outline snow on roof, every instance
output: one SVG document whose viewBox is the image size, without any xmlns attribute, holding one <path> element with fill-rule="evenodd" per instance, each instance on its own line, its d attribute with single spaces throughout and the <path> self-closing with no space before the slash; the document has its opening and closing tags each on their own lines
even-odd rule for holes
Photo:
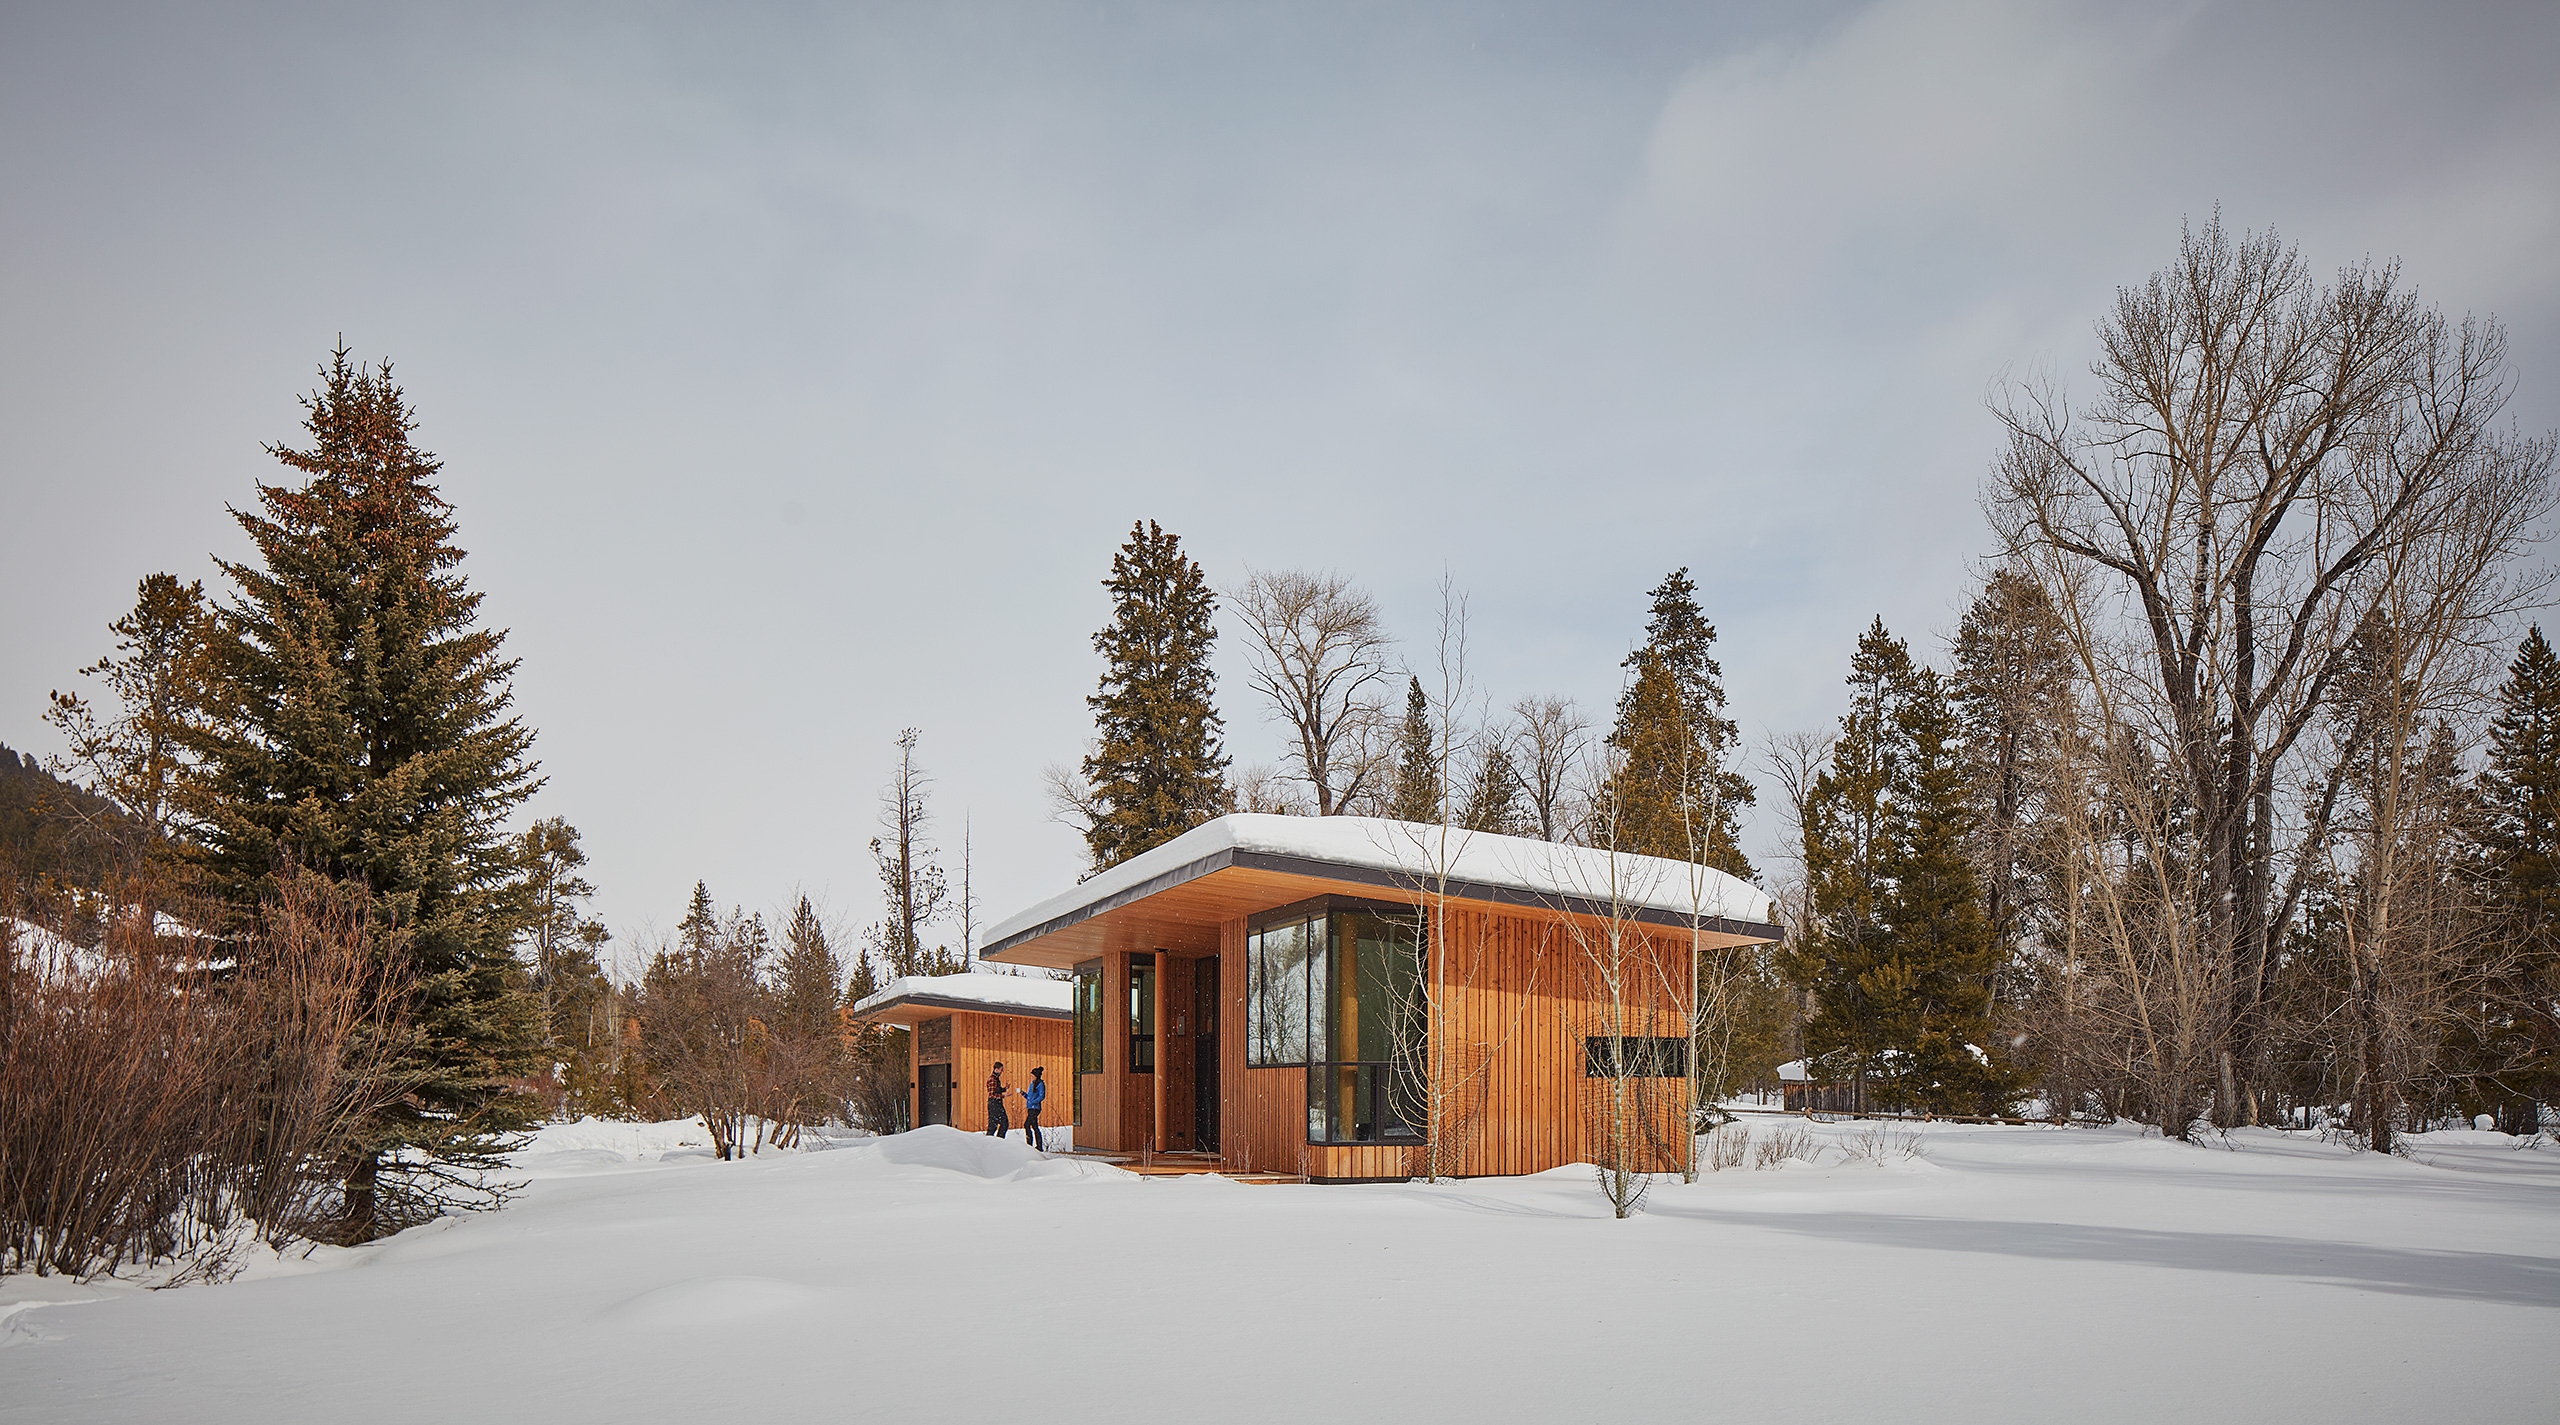
<svg viewBox="0 0 2560 1425">
<path fill-rule="evenodd" d="M 1775 921 L 1772 899 L 1740 878 L 1692 863 L 1550 843 L 1542 840 L 1364 817 L 1310 817 L 1239 813 L 1218 818 L 999 923 L 987 933 L 987 944 L 998 944 L 1223 851 L 1260 853 L 1386 872 L 1422 884 L 1428 877 L 1490 885 L 1558 899 L 1611 902 L 1636 909 L 1759 923 Z"/>
<path fill-rule="evenodd" d="M 975 972 L 952 975 L 899 977 L 853 1006 L 850 1012 L 858 1017 L 905 999 L 955 1001 L 986 1005 L 995 1010 L 1020 1009 L 1065 1013 L 1071 1010 L 1072 985 L 1065 981 L 990 972 Z"/>
<path fill-rule="evenodd" d="M 1803 1059 L 1786 1061 L 1776 1068 L 1776 1077 L 1783 1082 L 1811 1082 L 1811 1076 Z"/>
</svg>

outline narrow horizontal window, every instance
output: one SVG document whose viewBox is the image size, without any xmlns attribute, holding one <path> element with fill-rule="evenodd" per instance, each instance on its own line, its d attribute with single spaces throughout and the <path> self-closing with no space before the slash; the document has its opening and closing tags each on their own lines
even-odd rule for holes
<svg viewBox="0 0 2560 1425">
<path fill-rule="evenodd" d="M 1689 1073 L 1690 1041 L 1682 1037 L 1595 1036 L 1586 1038 L 1584 1075 L 1594 1078 L 1686 1078 Z"/>
</svg>

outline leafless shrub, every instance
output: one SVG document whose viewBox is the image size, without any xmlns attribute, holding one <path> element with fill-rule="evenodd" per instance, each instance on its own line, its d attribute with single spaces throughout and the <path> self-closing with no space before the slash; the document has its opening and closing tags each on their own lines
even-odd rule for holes
<svg viewBox="0 0 2560 1425">
<path fill-rule="evenodd" d="M 1707 1164 L 1711 1171 L 1739 1168 L 1745 1163 L 1751 1144 L 1750 1130 L 1738 1124 L 1726 1124 L 1707 1136 Z"/>
<path fill-rule="evenodd" d="M 1816 1161 L 1819 1151 L 1808 1129 L 1776 1130 L 1755 1145 L 1754 1169 L 1775 1169 L 1790 1157 L 1809 1162 Z"/>
<path fill-rule="evenodd" d="M 1848 1162 L 1868 1162 L 1879 1166 L 1892 1161 L 1908 1160 L 1918 1156 L 1923 1136 L 1918 1129 L 1875 1124 L 1846 1135 L 1839 1144 Z"/>
<path fill-rule="evenodd" d="M 386 1052 L 407 1029 L 390 1008 L 400 996 L 369 994 L 373 960 L 361 907 L 315 877 L 286 876 L 244 933 L 222 941 L 167 926 L 212 921 L 169 889 L 135 873 L 110 882 L 103 899 L 112 907 L 159 906 L 172 920 L 130 911 L 108 915 L 95 948 L 75 955 L 43 928 L 21 921 L 14 879 L 0 881 L 0 1270 L 83 1275 L 176 1263 L 179 1276 L 219 1277 L 246 1239 L 281 1245 L 317 1234 L 328 1217 L 335 1161 L 357 1123 L 402 1087 L 383 1076 Z"/>
</svg>

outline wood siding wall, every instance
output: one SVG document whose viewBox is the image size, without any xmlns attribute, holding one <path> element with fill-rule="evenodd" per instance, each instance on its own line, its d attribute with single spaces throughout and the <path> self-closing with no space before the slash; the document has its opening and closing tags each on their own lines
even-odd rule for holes
<svg viewBox="0 0 2560 1425">
<path fill-rule="evenodd" d="M 1584 1074 L 1584 1040 L 1610 1031 L 1597 961 L 1604 956 L 1605 926 L 1568 927 L 1560 918 L 1452 906 L 1435 927 L 1435 956 L 1444 957 L 1432 1046 L 1434 1079 L 1455 1086 L 1444 1115 L 1447 1171 L 1463 1176 L 1524 1174 L 1594 1158 L 1606 1082 Z M 1245 923 L 1238 919 L 1221 928 L 1223 1156 L 1241 1168 L 1335 1178 L 1401 1177 L 1422 1170 L 1421 1153 L 1409 1147 L 1311 1146 L 1306 1141 L 1305 1072 L 1302 1068 L 1246 1068 Z M 1630 1005 L 1615 1032 L 1632 1035 L 1683 1036 L 1690 979 L 1687 937 L 1650 928 L 1622 927 Z M 1679 1166 L 1685 1080 L 1640 1080 L 1635 1082 L 1644 1167 L 1667 1171 Z"/>
<path fill-rule="evenodd" d="M 1045 1067 L 1050 1088 L 1043 1112 L 1043 1126 L 1063 1126 L 1071 1121 L 1072 1024 L 1068 1022 L 989 1013 L 955 1012 L 949 1017 L 949 1059 L 952 1066 L 952 1126 L 981 1133 L 988 1127 L 984 1083 L 995 1062 L 1002 1061 L 1009 1092 L 1006 1108 L 1011 1130 L 1021 1130 L 1024 1112 L 1019 1091 L 1029 1082 L 1031 1067 Z M 923 1063 L 942 1061 L 920 1057 L 926 1035 L 910 1034 L 910 1123 L 921 1122 L 920 1068 Z"/>
</svg>

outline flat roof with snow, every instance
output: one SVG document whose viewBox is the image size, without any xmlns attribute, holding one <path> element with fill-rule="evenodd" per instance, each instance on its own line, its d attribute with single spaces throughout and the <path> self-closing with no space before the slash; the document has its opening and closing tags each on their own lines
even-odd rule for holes
<svg viewBox="0 0 2560 1425">
<path fill-rule="evenodd" d="M 989 931 L 986 959 L 1065 967 L 1109 950 L 1137 948 L 1212 948 L 1218 923 L 1327 892 L 1390 893 L 1407 900 L 1428 891 L 1455 899 L 1633 920 L 1685 929 L 1694 925 L 1718 944 L 1759 943 L 1781 938 L 1769 896 L 1735 876 L 1692 863 L 1379 818 L 1236 814 L 1218 818 L 999 923 Z"/>
<path fill-rule="evenodd" d="M 883 1023 L 910 1024 L 919 1019 L 955 1011 L 990 1013 L 1041 1019 L 1065 1020 L 1071 1017 L 1072 986 L 1067 982 L 1039 977 L 989 972 L 973 972 L 953 975 L 901 977 L 852 1006 L 849 1012 L 854 1018 Z"/>
</svg>

